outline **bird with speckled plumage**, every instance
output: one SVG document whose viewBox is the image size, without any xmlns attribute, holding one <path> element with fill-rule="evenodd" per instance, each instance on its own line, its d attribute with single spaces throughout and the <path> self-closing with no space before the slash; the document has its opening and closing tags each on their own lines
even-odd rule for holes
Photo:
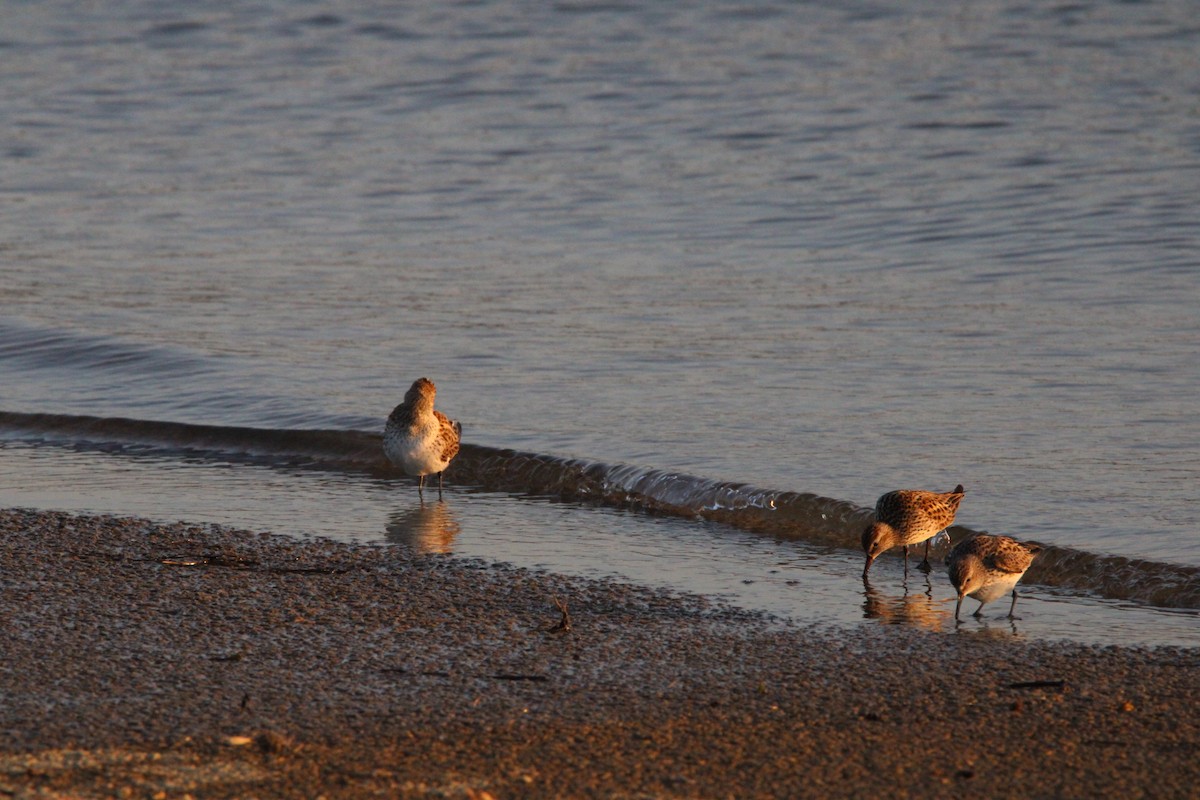
<svg viewBox="0 0 1200 800">
<path fill-rule="evenodd" d="M 960 484 L 952 492 L 940 493 L 922 490 L 899 490 L 886 493 L 879 498 L 875 510 L 875 520 L 863 531 L 861 544 L 867 557 L 862 576 L 865 580 L 875 559 L 885 551 L 896 546 L 902 546 L 904 553 L 904 569 L 907 577 L 909 546 L 925 541 L 925 557 L 920 566 L 922 570 L 929 571 L 930 539 L 943 531 L 953 523 L 958 508 L 964 496 L 964 487 Z"/>
<path fill-rule="evenodd" d="M 405 395 L 404 401 L 393 410 L 387 421 L 384 432 L 384 452 L 389 461 L 399 467 L 407 474 L 418 478 L 418 493 L 423 499 L 423 488 L 426 475 L 438 474 L 440 497 L 442 488 L 442 474 L 460 450 L 461 424 L 450 419 L 434 408 L 436 393 L 435 383 L 423 377 L 415 381 Z"/>
<path fill-rule="evenodd" d="M 1012 590 L 1012 602 L 1008 616 L 1013 619 L 1018 595 L 1016 585 L 1031 565 L 1035 556 L 1043 549 L 1039 545 L 1022 543 L 1005 536 L 978 534 L 955 545 L 946 557 L 950 581 L 956 589 L 958 598 L 954 618 L 958 620 L 963 598 L 969 596 L 981 602 L 973 616 L 980 617 L 984 605 L 997 599 Z"/>
</svg>

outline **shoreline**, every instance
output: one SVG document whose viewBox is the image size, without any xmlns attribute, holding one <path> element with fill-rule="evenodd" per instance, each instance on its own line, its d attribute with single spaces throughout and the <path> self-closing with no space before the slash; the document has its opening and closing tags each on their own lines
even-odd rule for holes
<svg viewBox="0 0 1200 800">
<path fill-rule="evenodd" d="M 952 796 L 1190 796 L 1200 779 L 1200 649 L 1104 647 L 928 633 L 889 625 L 843 630 L 804 628 L 693 597 L 620 584 L 375 547 L 203 526 L 25 510 L 0 511 L 0 627 L 7 642 L 0 677 L 0 793 L 44 797 L 317 797 L 545 797 Z M 566 601 L 572 630 L 562 632 L 555 599 Z"/>
</svg>

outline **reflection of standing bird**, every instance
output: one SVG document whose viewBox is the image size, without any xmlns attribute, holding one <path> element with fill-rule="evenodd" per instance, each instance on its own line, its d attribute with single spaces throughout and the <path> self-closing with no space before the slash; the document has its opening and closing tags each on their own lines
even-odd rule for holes
<svg viewBox="0 0 1200 800">
<path fill-rule="evenodd" d="M 957 621 L 964 596 L 971 596 L 981 603 L 973 616 L 979 617 L 984 605 L 1002 596 L 1011 589 L 1013 598 L 1008 617 L 1013 618 L 1017 596 L 1016 584 L 1025 573 L 1035 557 L 1043 549 L 1039 545 L 1021 543 L 1009 537 L 979 534 L 956 545 L 946 557 L 950 579 L 958 594 L 955 616 Z"/>
<path fill-rule="evenodd" d="M 874 588 L 868 580 L 864 578 L 864 617 L 888 624 L 901 624 L 931 631 L 941 631 L 946 621 L 945 612 L 940 602 L 934 600 L 932 593 L 932 584 L 926 583 L 927 590 L 917 594 L 905 593 L 901 596 L 887 595 Z"/>
<path fill-rule="evenodd" d="M 404 401 L 393 410 L 386 423 L 384 434 L 384 452 L 388 459 L 409 475 L 418 477 L 418 491 L 422 498 L 425 476 L 434 473 L 438 475 L 440 497 L 442 485 L 442 473 L 460 449 L 461 424 L 451 420 L 433 407 L 437 389 L 433 382 L 423 377 L 413 383 L 405 395 Z"/>
<path fill-rule="evenodd" d="M 900 490 L 887 493 L 879 498 L 875 511 L 875 521 L 862 533 L 862 545 L 867 558 L 863 573 L 865 578 L 875 558 L 897 544 L 903 547 L 905 571 L 907 576 L 908 545 L 926 542 L 925 557 L 920 566 L 925 572 L 930 569 L 929 561 L 930 539 L 953 523 L 957 509 L 964 496 L 964 489 L 960 483 L 953 492 L 941 493 L 919 490 Z"/>
<path fill-rule="evenodd" d="M 461 526 L 455 517 L 449 504 L 440 500 L 433 503 L 420 503 L 409 509 L 392 513 L 385 528 L 387 541 L 406 546 L 416 554 L 451 554 L 454 540 L 461 531 Z"/>
</svg>

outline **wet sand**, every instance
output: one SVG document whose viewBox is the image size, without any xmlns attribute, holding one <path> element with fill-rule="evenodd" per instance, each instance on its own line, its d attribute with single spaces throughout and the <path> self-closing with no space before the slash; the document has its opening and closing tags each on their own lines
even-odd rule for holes
<svg viewBox="0 0 1200 800">
<path fill-rule="evenodd" d="M 6 643 L 0 677 L 0 794 L 22 797 L 866 797 L 905 796 L 1060 797 L 1193 797 L 1200 782 L 1200 649 L 1131 649 L 1021 642 L 997 628 L 938 634 L 876 624 L 854 630 L 799 628 L 696 598 L 443 557 L 199 526 L 16 510 L 0 512 L 0 630 Z M 572 627 L 564 632 L 555 598 L 566 603 Z"/>
</svg>

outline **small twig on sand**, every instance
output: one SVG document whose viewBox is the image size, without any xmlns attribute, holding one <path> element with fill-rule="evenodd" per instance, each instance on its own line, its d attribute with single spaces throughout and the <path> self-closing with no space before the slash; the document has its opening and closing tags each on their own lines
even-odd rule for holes
<svg viewBox="0 0 1200 800">
<path fill-rule="evenodd" d="M 549 630 L 553 632 L 567 632 L 572 630 L 572 624 L 569 613 L 567 603 L 556 596 L 552 596 L 552 600 L 561 613 L 561 618 L 559 622 Z"/>
<path fill-rule="evenodd" d="M 1043 688 L 1065 690 L 1066 680 L 1034 680 L 1032 681 L 1026 681 L 1010 683 L 1007 688 L 1012 689 L 1034 689 Z"/>
</svg>

